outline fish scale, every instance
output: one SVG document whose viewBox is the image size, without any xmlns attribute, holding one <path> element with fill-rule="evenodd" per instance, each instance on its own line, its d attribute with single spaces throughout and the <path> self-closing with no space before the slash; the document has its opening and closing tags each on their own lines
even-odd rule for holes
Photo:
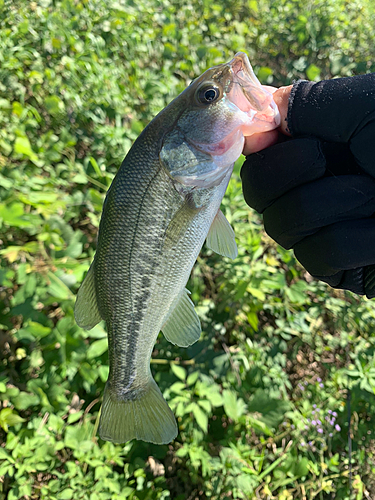
<svg viewBox="0 0 375 500">
<path fill-rule="evenodd" d="M 104 394 L 99 427 L 100 438 L 116 442 L 124 442 L 134 438 L 159 444 L 170 442 L 177 434 L 177 425 L 173 414 L 152 377 L 150 363 L 153 348 L 160 330 L 171 343 L 186 347 L 198 340 L 201 332 L 200 322 L 185 288 L 189 275 L 205 239 L 212 250 L 234 259 L 237 253 L 233 230 L 219 209 L 231 175 L 234 162 L 241 153 L 246 133 L 272 129 L 278 125 L 278 112 L 271 95 L 257 81 L 245 54 L 239 53 L 228 63 L 210 69 L 198 78 L 150 123 L 135 142 L 122 164 L 107 194 L 99 229 L 97 253 L 78 294 L 75 309 L 76 320 L 81 327 L 90 329 L 103 318 L 107 323 L 110 371 Z"/>
</svg>

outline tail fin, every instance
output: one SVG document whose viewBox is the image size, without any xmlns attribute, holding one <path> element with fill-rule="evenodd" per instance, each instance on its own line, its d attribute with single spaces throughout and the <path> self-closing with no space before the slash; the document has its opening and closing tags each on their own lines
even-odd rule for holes
<svg viewBox="0 0 375 500">
<path fill-rule="evenodd" d="M 178 435 L 178 430 L 175 418 L 171 410 L 162 395 L 155 381 L 151 378 L 145 391 L 140 393 L 135 399 L 119 400 L 113 397 L 110 389 L 106 385 L 104 395 L 99 427 L 99 434 L 101 439 L 118 443 L 124 443 L 134 438 L 140 440 L 157 444 L 166 444 L 172 441 Z"/>
</svg>

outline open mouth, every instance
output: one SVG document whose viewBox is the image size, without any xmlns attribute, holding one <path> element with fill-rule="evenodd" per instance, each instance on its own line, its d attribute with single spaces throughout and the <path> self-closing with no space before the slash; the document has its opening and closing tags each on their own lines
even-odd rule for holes
<svg viewBox="0 0 375 500">
<path fill-rule="evenodd" d="M 202 152 L 210 155 L 217 166 L 222 168 L 234 162 L 242 152 L 246 136 L 274 129 L 280 125 L 280 115 L 271 92 L 262 87 L 253 70 L 246 54 L 241 52 L 236 54 L 230 62 L 224 65 L 221 73 L 223 81 L 224 93 L 223 97 L 232 115 L 231 121 L 222 132 L 222 134 L 214 134 L 222 139 L 214 143 L 202 143 L 198 141 L 191 142 L 193 146 Z"/>
<path fill-rule="evenodd" d="M 242 111 L 246 113 L 251 120 L 275 123 L 273 129 L 279 125 L 279 113 L 276 105 L 273 100 L 272 94 L 269 91 L 262 87 L 253 70 L 246 54 L 242 53 L 237 53 L 229 63 L 232 70 L 232 75 L 233 81 L 230 89 L 227 95 L 228 99 Z M 248 130 L 249 134 L 244 130 L 244 135 L 251 135 L 251 130 Z"/>
</svg>

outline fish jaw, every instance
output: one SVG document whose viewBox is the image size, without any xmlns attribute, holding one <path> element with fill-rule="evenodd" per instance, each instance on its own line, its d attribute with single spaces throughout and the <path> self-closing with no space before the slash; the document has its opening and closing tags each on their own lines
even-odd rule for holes
<svg viewBox="0 0 375 500">
<path fill-rule="evenodd" d="M 212 160 L 218 168 L 217 179 L 222 178 L 223 172 L 237 160 L 241 155 L 246 137 L 258 133 L 276 129 L 280 124 L 280 114 L 271 92 L 262 86 L 257 78 L 245 53 L 238 52 L 230 62 L 218 67 L 220 73 L 216 80 L 221 82 L 223 90 L 222 106 L 226 107 L 225 114 L 231 117 L 230 127 L 222 125 L 219 120 L 214 124 L 212 137 L 220 139 L 209 143 L 204 143 L 195 137 L 191 142 L 198 150 L 211 156 Z M 215 71 L 214 67 L 211 71 Z"/>
<path fill-rule="evenodd" d="M 280 114 L 271 92 L 262 86 L 256 76 L 249 61 L 248 57 L 245 53 L 239 52 L 234 57 L 229 63 L 232 71 L 232 85 L 227 93 L 227 97 L 231 103 L 237 107 L 241 112 L 246 114 L 247 119 L 243 116 L 243 124 L 241 127 L 244 137 L 276 128 L 280 125 Z"/>
</svg>

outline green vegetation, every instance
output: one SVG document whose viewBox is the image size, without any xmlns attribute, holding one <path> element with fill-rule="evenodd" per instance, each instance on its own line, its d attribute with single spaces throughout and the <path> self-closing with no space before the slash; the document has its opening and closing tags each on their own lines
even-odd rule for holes
<svg viewBox="0 0 375 500">
<path fill-rule="evenodd" d="M 237 235 L 239 257 L 232 262 L 203 249 L 189 283 L 204 329 L 201 341 L 186 350 L 174 347 L 160 337 L 154 351 L 152 367 L 157 381 L 178 418 L 180 436 L 169 446 L 157 446 L 134 441 L 122 446 L 100 441 L 96 436 L 97 417 L 108 368 L 106 333 L 103 324 L 86 333 L 76 325 L 73 316 L 74 298 L 94 253 L 98 223 L 105 192 L 130 145 L 148 121 L 200 73 L 210 66 L 228 60 L 238 50 L 246 50 L 262 83 L 281 85 L 300 77 L 314 79 L 375 71 L 375 27 L 373 6 L 361 0 L 305 0 L 224 1 L 130 0 L 0 0 L 0 499 L 90 500 L 123 499 L 243 499 L 282 500 L 375 499 L 375 302 L 333 290 L 310 279 L 291 254 L 276 246 L 263 232 L 261 220 L 243 201 L 237 166 L 222 206 Z M 352 466 L 348 448 L 348 396 L 351 400 Z"/>
</svg>

